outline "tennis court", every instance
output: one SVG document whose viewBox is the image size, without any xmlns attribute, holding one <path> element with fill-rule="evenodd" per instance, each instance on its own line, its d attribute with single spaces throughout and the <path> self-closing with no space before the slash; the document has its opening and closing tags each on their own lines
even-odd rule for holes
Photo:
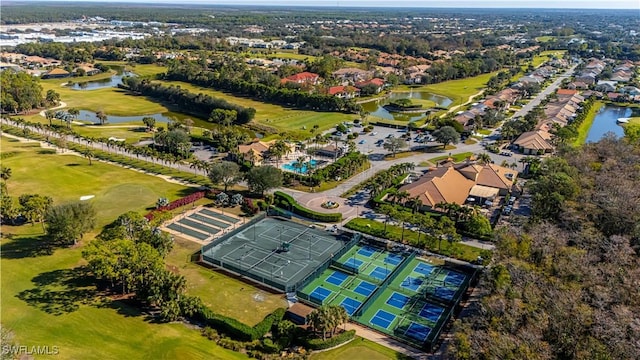
<svg viewBox="0 0 640 360">
<path fill-rule="evenodd" d="M 246 276 L 279 289 L 288 291 L 298 283 L 315 271 L 346 245 L 348 238 L 298 223 L 277 218 L 266 217 L 249 223 L 215 240 L 209 245 L 204 246 L 202 250 L 203 260 L 214 265 Z M 335 274 L 330 280 L 339 284 L 346 280 Z M 319 289 L 318 298 L 324 299 L 331 294 L 325 295 L 324 291 Z M 204 209 L 201 213 L 209 215 L 210 210 Z M 226 219 L 218 213 L 215 218 Z"/>
</svg>

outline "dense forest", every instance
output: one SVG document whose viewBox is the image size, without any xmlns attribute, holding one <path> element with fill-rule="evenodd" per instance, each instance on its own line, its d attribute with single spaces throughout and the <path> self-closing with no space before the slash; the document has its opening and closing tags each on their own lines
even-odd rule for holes
<svg viewBox="0 0 640 360">
<path fill-rule="evenodd" d="M 539 177 L 533 185 L 535 219 L 523 228 L 510 228 L 499 233 L 493 264 L 486 272 L 479 288 L 485 295 L 477 306 L 474 316 L 456 322 L 454 340 L 448 355 L 454 359 L 638 359 L 640 352 L 640 226 L 640 193 L 637 188 L 640 178 L 640 148 L 615 137 L 606 137 L 598 143 L 591 143 L 578 150 L 566 151 L 561 158 L 552 158 L 543 163 Z"/>
<path fill-rule="evenodd" d="M 45 100 L 42 95 L 42 89 L 38 79 L 24 72 L 2 71 L 0 74 L 0 99 L 1 108 L 3 112 L 11 112 L 15 113 L 40 107 L 44 104 Z"/>
</svg>

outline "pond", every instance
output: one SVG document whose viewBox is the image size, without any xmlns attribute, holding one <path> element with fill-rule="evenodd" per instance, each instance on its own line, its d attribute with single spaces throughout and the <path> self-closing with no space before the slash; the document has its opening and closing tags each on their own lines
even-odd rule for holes
<svg viewBox="0 0 640 360">
<path fill-rule="evenodd" d="M 586 141 L 589 142 L 598 142 L 607 132 L 611 132 L 620 137 L 624 136 L 623 127 L 617 123 L 617 119 L 635 116 L 640 116 L 640 109 L 634 109 L 630 108 L 606 105 L 600 109 L 596 115 L 593 123 L 588 133 Z"/>
<path fill-rule="evenodd" d="M 105 88 L 115 87 L 120 84 L 123 77 L 128 76 L 134 76 L 134 74 L 130 72 L 124 71 L 126 72 L 121 72 L 108 78 L 98 80 L 74 82 L 74 84 L 68 87 L 74 90 L 93 90 Z"/>
<path fill-rule="evenodd" d="M 364 103 L 362 105 L 363 110 L 369 112 L 370 115 L 390 120 L 409 121 L 409 122 L 418 120 L 424 117 L 425 113 L 423 112 L 416 114 L 404 114 L 395 112 L 391 112 L 384 108 L 385 105 L 394 100 L 403 99 L 412 99 L 427 100 L 435 102 L 438 107 L 448 107 L 452 102 L 452 100 L 444 96 L 422 91 L 411 91 L 409 92 L 394 92 L 387 98 L 383 100 Z M 427 109 L 425 106 L 425 112 Z"/>
</svg>

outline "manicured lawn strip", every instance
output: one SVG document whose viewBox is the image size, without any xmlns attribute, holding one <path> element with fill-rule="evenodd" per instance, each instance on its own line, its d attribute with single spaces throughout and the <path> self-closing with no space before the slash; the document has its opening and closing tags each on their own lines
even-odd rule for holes
<svg viewBox="0 0 640 360">
<path fill-rule="evenodd" d="M 450 243 L 446 240 L 441 242 L 441 247 L 438 249 L 438 241 L 434 242 L 433 246 L 427 246 L 426 249 L 433 252 L 453 257 L 462 260 L 471 262 L 476 260 L 478 256 L 482 255 L 482 250 L 477 248 L 459 243 Z M 384 223 L 373 220 L 360 218 L 355 218 L 348 222 L 345 227 L 366 233 L 374 235 L 382 233 L 385 227 Z M 402 232 L 402 228 L 399 226 L 387 224 L 385 238 L 396 241 L 400 241 Z M 404 230 L 404 242 L 411 244 L 416 244 L 418 239 L 418 233 L 407 229 Z M 425 235 L 421 233 L 420 240 L 424 244 Z"/>
<path fill-rule="evenodd" d="M 578 135 L 572 144 L 575 146 L 579 146 L 585 143 L 590 129 L 600 108 L 605 104 L 600 101 L 595 101 L 593 105 L 590 109 L 583 122 L 579 125 L 578 130 Z"/>
<path fill-rule="evenodd" d="M 640 117 L 632 117 L 631 119 L 630 117 L 629 124 L 636 124 L 640 125 Z"/>
<path fill-rule="evenodd" d="M 459 162 L 473 155 L 473 153 L 471 152 L 462 152 L 464 153 L 452 154 L 451 156 L 447 155 L 440 156 L 429 159 L 428 161 L 432 163 L 436 163 L 440 161 L 448 159 L 450 157 L 452 158 L 454 162 Z"/>
<path fill-rule="evenodd" d="M 357 360 L 386 360 L 390 359 L 407 360 L 411 358 L 371 341 L 357 337 L 356 339 L 345 345 L 332 350 L 312 354 L 311 359 L 314 360 L 340 360 L 344 359 Z"/>
<path fill-rule="evenodd" d="M 97 161 L 90 166 L 87 159 L 73 155 L 58 155 L 51 149 L 42 149 L 37 142 L 20 142 L 2 137 L 1 144 L 3 152 L 17 152 L 15 156 L 3 160 L 3 165 L 12 169 L 12 177 L 7 183 L 9 194 L 16 197 L 24 193 L 37 193 L 51 196 L 56 204 L 77 200 L 84 195 L 96 195 L 92 200 L 98 213 L 98 225 L 102 226 L 112 221 L 127 210 L 143 211 L 148 207 L 154 206 L 159 197 L 165 197 L 174 200 L 194 190 L 146 174 Z"/>
<path fill-rule="evenodd" d="M 281 294 L 272 294 L 258 289 L 244 282 L 203 267 L 189 261 L 191 255 L 200 250 L 200 245 L 195 243 L 177 238 L 173 249 L 166 258 L 167 264 L 175 267 L 178 273 L 184 276 L 187 280 L 187 294 L 200 297 L 206 306 L 220 314 L 233 318 L 248 325 L 253 326 L 262 320 L 266 316 L 278 308 L 287 307 L 286 302 Z M 253 296 L 259 293 L 265 298 L 261 301 L 256 301 Z"/>
<path fill-rule="evenodd" d="M 54 357 L 61 359 L 105 359 L 109 358 L 150 359 L 170 358 L 191 359 L 247 359 L 243 354 L 223 349 L 201 335 L 199 331 L 180 323 L 160 324 L 147 321 L 144 314 L 123 302 L 97 297 L 94 286 L 82 284 L 68 285 L 64 282 L 73 268 L 83 264 L 81 257 L 82 247 L 56 250 L 54 254 L 32 257 L 28 255 L 37 248 L 40 241 L 37 237 L 42 234 L 41 227 L 27 225 L 20 227 L 3 226 L 3 234 L 15 234 L 12 240 L 3 238 L 1 243 L 3 255 L 0 261 L 2 269 L 1 288 L 3 325 L 12 330 L 17 344 L 29 346 L 59 346 L 59 354 Z M 61 311 L 58 316 L 53 311 Z"/>
</svg>

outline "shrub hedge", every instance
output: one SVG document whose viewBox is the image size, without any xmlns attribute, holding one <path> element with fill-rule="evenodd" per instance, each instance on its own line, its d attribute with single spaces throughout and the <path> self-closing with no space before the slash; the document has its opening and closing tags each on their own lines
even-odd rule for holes
<svg viewBox="0 0 640 360">
<path fill-rule="evenodd" d="M 342 219 L 342 213 L 320 213 L 306 208 L 297 203 L 291 196 L 277 190 L 274 194 L 276 204 L 280 204 L 290 208 L 292 212 L 298 215 L 314 220 L 324 222 L 340 222 Z"/>
<path fill-rule="evenodd" d="M 331 338 L 325 340 L 319 339 L 312 339 L 307 341 L 307 347 L 312 350 L 321 350 L 330 348 L 344 343 L 353 339 L 355 336 L 356 330 L 349 330 L 342 333 Z"/>
<path fill-rule="evenodd" d="M 282 308 L 277 309 L 272 313 L 268 315 L 260 322 L 253 327 L 251 327 L 235 319 L 218 314 L 214 312 L 204 305 L 196 313 L 195 318 L 203 322 L 208 326 L 219 331 L 236 340 L 245 341 L 252 341 L 262 338 L 271 328 L 274 323 L 281 320 L 285 314 L 286 310 Z"/>
</svg>

